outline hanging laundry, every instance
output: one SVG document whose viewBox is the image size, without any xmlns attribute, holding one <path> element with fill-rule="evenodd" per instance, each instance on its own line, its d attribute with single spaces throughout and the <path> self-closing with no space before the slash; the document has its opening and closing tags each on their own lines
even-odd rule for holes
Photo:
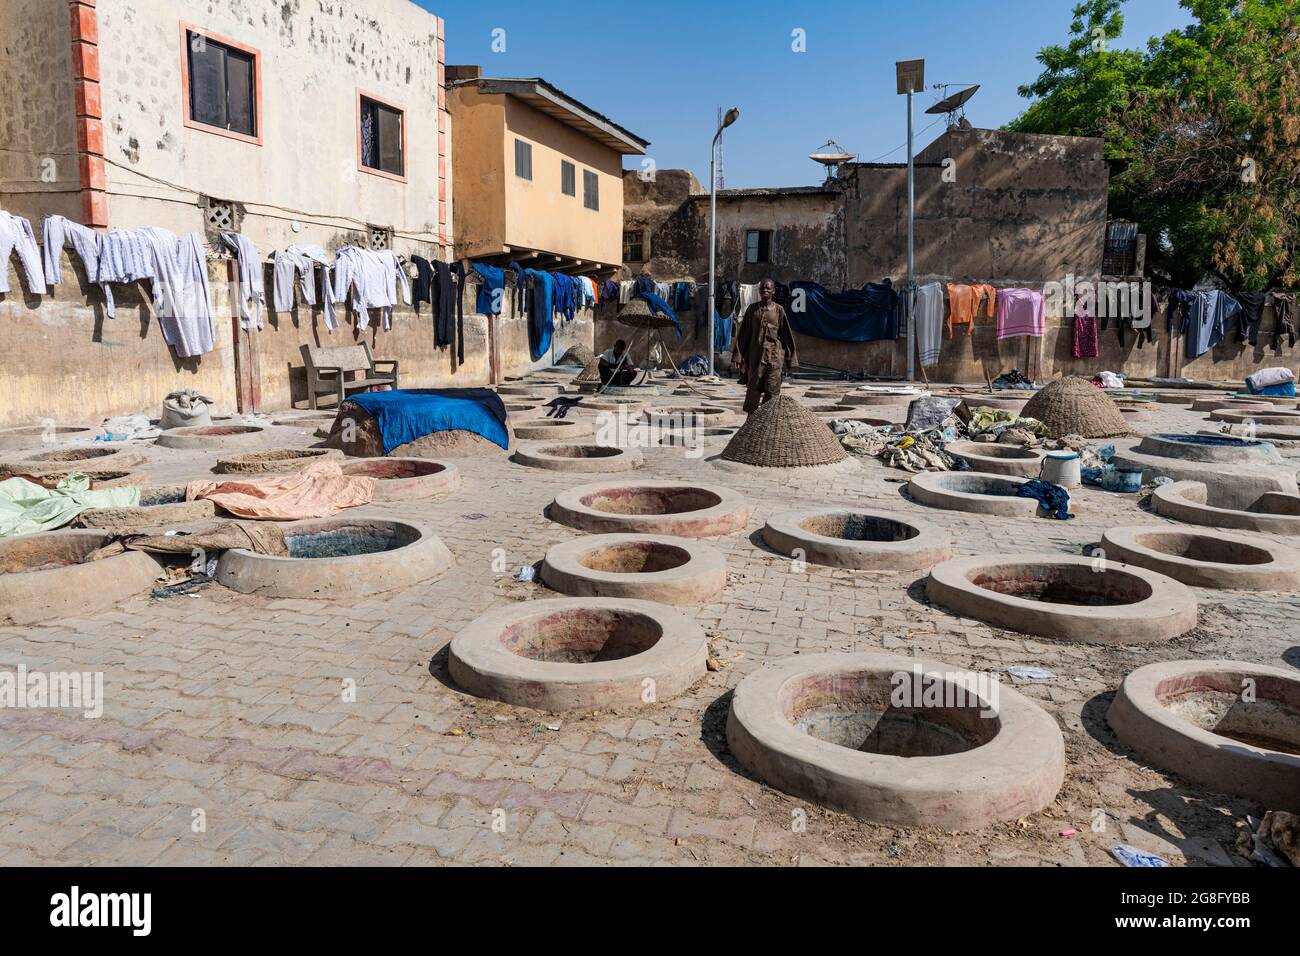
<svg viewBox="0 0 1300 956">
<path fill-rule="evenodd" d="M 28 289 L 32 294 L 41 295 L 48 294 L 41 256 L 30 221 L 0 210 L 0 292 L 9 293 L 8 264 L 11 253 L 17 252 L 20 265 L 26 277 Z"/>
<path fill-rule="evenodd" d="M 526 273 L 532 283 L 532 290 L 529 298 L 528 323 L 530 354 L 534 361 L 539 360 L 549 351 L 554 327 L 553 276 L 545 271 L 528 269 Z"/>
<path fill-rule="evenodd" d="M 1216 290 L 1196 292 L 1184 312 L 1183 333 L 1186 341 L 1185 354 L 1187 359 L 1194 359 L 1207 352 L 1219 344 L 1225 334 L 1229 323 L 1236 318 L 1241 309 L 1240 305 L 1227 293 Z"/>
<path fill-rule="evenodd" d="M 1250 291 L 1240 291 L 1231 295 L 1241 308 L 1236 336 L 1236 342 L 1244 342 L 1252 346 L 1257 345 L 1258 331 L 1268 296 L 1268 292 Z"/>
<path fill-rule="evenodd" d="M 483 263 L 474 263 L 472 267 L 483 280 L 478 289 L 476 304 L 476 308 L 479 313 L 489 315 L 500 315 L 504 293 L 504 269 Z"/>
<path fill-rule="evenodd" d="M 516 316 L 527 310 L 527 278 L 525 270 L 517 261 L 511 261 L 508 266 L 515 276 L 514 311 Z"/>
<path fill-rule="evenodd" d="M 100 243 L 100 257 L 96 273 L 106 298 L 106 314 L 111 318 L 115 318 L 115 304 L 108 283 L 120 283 L 127 284 L 146 279 L 152 280 L 156 274 L 153 256 L 140 234 L 134 230 L 112 230 L 102 236 Z"/>
<path fill-rule="evenodd" d="M 436 282 L 433 267 L 429 260 L 417 255 L 411 255 L 411 261 L 416 269 L 416 276 L 412 284 L 412 291 L 413 303 L 417 316 L 419 312 L 419 306 L 422 301 L 436 307 L 436 301 L 434 297 L 434 291 Z"/>
<path fill-rule="evenodd" d="M 1288 335 L 1288 347 L 1294 348 L 1296 341 L 1296 293 L 1273 292 L 1271 295 L 1276 317 L 1276 323 L 1273 335 L 1273 351 L 1280 351 L 1282 333 Z"/>
<path fill-rule="evenodd" d="M 347 301 L 357 316 L 357 328 L 363 330 L 369 327 L 369 309 L 380 309 L 382 328 L 386 331 L 391 329 L 392 308 L 398 304 L 398 290 L 400 286 L 405 304 L 412 304 L 409 277 L 391 250 L 374 251 L 350 246 L 338 251 L 334 268 L 333 298 L 337 302 Z"/>
<path fill-rule="evenodd" d="M 43 222 L 43 266 L 47 285 L 58 285 L 62 283 L 61 264 L 61 254 L 65 246 L 70 244 L 81 260 L 86 271 L 88 281 L 94 284 L 97 280 L 101 235 L 81 224 L 71 221 L 60 215 L 48 215 Z"/>
<path fill-rule="evenodd" d="M 1043 292 L 1024 288 L 1011 288 L 997 290 L 996 309 L 997 339 L 1022 336 L 1040 337 L 1044 334 L 1045 320 L 1045 302 Z"/>
<path fill-rule="evenodd" d="M 256 248 L 249 238 L 240 233 L 230 232 L 219 232 L 219 238 L 236 255 L 238 266 L 239 308 L 242 329 L 247 330 L 254 321 L 258 330 L 264 328 L 263 315 L 265 307 L 264 276 Z"/>
<path fill-rule="evenodd" d="M 860 289 L 848 289 L 834 294 L 815 282 L 795 282 L 790 285 L 791 306 L 787 310 L 789 323 L 795 332 L 829 340 L 862 342 L 897 338 L 900 297 L 893 287 L 891 280 L 887 279 L 880 283 L 867 283 Z M 744 302 L 746 287 L 742 285 L 740 299 Z"/>
<path fill-rule="evenodd" d="M 941 344 L 944 315 L 944 296 L 943 285 L 937 281 L 917 287 L 915 291 L 915 330 L 919 359 L 922 367 L 930 367 L 938 364 Z"/>
<path fill-rule="evenodd" d="M 295 244 L 275 253 L 273 259 L 272 312 L 291 312 L 295 304 L 295 282 L 303 303 L 310 306 L 317 305 L 315 287 L 315 264 L 323 266 L 325 279 L 323 285 L 326 292 L 330 291 L 329 272 L 330 260 L 327 253 L 319 246 Z"/>
<path fill-rule="evenodd" d="M 164 339 L 180 358 L 191 357 L 212 351 L 214 339 L 214 319 L 211 304 L 206 252 L 202 241 L 196 232 L 180 238 L 166 229 L 151 227 L 138 230 L 138 237 L 152 261 L 153 281 L 153 303 Z"/>
<path fill-rule="evenodd" d="M 454 325 L 455 323 L 457 366 L 464 363 L 464 328 L 463 293 L 466 277 L 464 264 L 457 260 L 449 265 L 449 270 L 454 278 L 455 285 L 454 292 Z"/>
<path fill-rule="evenodd" d="M 953 325 L 965 325 L 967 334 L 972 335 L 980 300 L 980 293 L 976 286 L 948 283 L 949 312 L 947 326 L 949 333 L 954 334 Z"/>
<path fill-rule="evenodd" d="M 1097 318 L 1093 314 L 1093 304 L 1090 297 L 1076 301 L 1073 329 L 1072 355 L 1076 358 L 1090 358 L 1099 356 L 1099 339 Z"/>
</svg>

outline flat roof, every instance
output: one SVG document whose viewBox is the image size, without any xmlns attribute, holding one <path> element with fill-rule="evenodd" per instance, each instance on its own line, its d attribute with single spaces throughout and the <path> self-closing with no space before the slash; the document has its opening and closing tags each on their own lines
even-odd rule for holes
<svg viewBox="0 0 1300 956">
<path fill-rule="evenodd" d="M 563 92 L 540 77 L 526 78 L 495 78 L 479 77 L 453 81 L 452 86 L 475 86 L 480 93 L 513 96 L 622 154 L 644 154 L 650 143 Z"/>
</svg>

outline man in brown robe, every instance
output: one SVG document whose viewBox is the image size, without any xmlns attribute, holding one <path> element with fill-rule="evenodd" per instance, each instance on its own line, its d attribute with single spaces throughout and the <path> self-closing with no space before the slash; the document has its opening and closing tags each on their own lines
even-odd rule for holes
<svg viewBox="0 0 1300 956">
<path fill-rule="evenodd" d="M 798 364 L 793 336 L 785 309 L 774 301 L 776 283 L 771 279 L 764 279 L 759 286 L 760 301 L 754 303 L 746 309 L 738 332 L 736 350 L 743 362 L 740 381 L 748 387 L 743 407 L 746 413 L 751 413 L 763 402 L 770 400 L 779 394 L 784 374 L 789 368 Z"/>
</svg>

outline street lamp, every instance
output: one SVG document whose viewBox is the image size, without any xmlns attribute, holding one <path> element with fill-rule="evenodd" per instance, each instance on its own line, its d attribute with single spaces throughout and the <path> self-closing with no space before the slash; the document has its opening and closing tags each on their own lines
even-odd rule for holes
<svg viewBox="0 0 1300 956">
<path fill-rule="evenodd" d="M 713 138 L 711 146 L 710 177 L 710 236 L 709 269 L 708 324 L 708 368 L 710 377 L 715 375 L 714 362 L 714 342 L 716 306 L 716 191 L 717 178 L 716 173 L 717 150 L 724 129 L 734 123 L 739 118 L 739 109 L 734 107 L 727 111 Z"/>
<path fill-rule="evenodd" d="M 897 94 L 907 96 L 907 180 L 908 214 L 907 277 L 907 290 L 908 302 L 907 313 L 908 381 L 912 380 L 915 374 L 914 323 L 915 292 L 914 277 L 914 165 L 913 138 L 913 95 L 924 90 L 924 59 L 896 61 Z"/>
</svg>

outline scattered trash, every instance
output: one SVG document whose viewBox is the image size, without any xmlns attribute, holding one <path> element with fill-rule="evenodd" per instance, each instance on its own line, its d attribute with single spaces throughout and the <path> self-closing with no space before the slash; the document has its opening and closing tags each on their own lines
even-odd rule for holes
<svg viewBox="0 0 1300 956">
<path fill-rule="evenodd" d="M 520 566 L 514 576 L 514 580 L 518 582 L 530 582 L 534 580 L 536 570 L 534 566 Z"/>
<path fill-rule="evenodd" d="M 560 731 L 562 724 L 558 722 L 557 723 L 549 724 L 545 725 L 547 730 L 554 731 Z"/>
<path fill-rule="evenodd" d="M 1168 862 L 1158 856 L 1146 852 L 1130 845 L 1122 845 L 1112 848 L 1112 853 L 1124 866 L 1136 868 L 1150 868 L 1169 867 Z"/>
<path fill-rule="evenodd" d="M 1072 837 L 1078 834 L 1077 829 L 1071 828 L 1060 830 L 1059 836 L 1064 837 Z"/>
<path fill-rule="evenodd" d="M 486 518 L 487 516 L 481 513 L 471 513 L 473 514 L 462 515 L 462 517 L 468 520 L 480 520 Z"/>
<path fill-rule="evenodd" d="M 1283 811 L 1267 811 L 1261 820 L 1249 815 L 1246 819 L 1246 826 L 1238 831 L 1236 847 L 1239 854 L 1252 861 L 1274 867 L 1300 866 L 1300 815 Z"/>
<path fill-rule="evenodd" d="M 1043 681 L 1056 679 L 1054 673 L 1046 669 L 1034 666 L 1022 666 L 1018 665 L 1007 668 L 1007 673 L 1018 679 L 1033 681 Z"/>
<path fill-rule="evenodd" d="M 706 666 L 707 670 L 715 672 L 720 671 L 723 665 L 721 661 L 717 658 L 711 658 L 706 659 Z"/>
</svg>

